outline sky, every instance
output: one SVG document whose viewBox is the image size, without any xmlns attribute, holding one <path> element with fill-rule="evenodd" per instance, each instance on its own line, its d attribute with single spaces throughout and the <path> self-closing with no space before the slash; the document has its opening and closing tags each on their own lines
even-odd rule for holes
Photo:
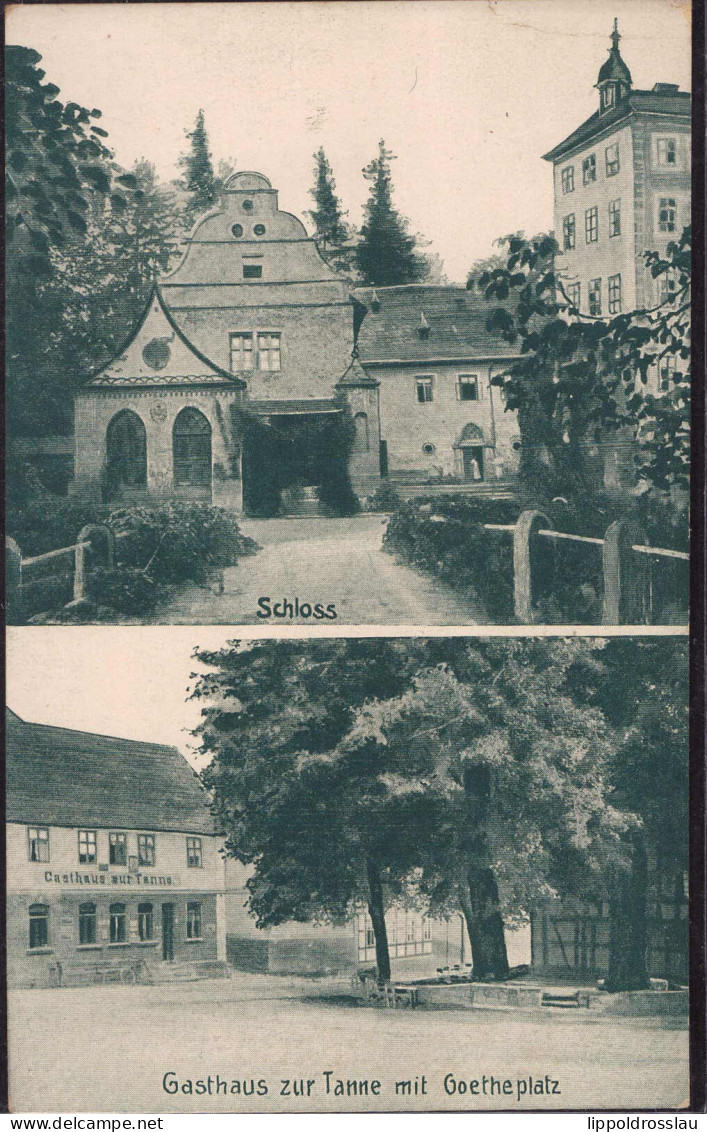
<svg viewBox="0 0 707 1132">
<path fill-rule="evenodd" d="M 143 156 L 154 162 L 161 179 L 172 180 L 198 110 L 203 107 L 213 156 L 265 174 L 280 192 L 280 206 L 307 221 L 315 150 L 323 146 L 332 164 L 339 194 L 352 222 L 358 225 L 367 190 L 361 170 L 375 155 L 380 137 L 398 157 L 392 166 L 396 205 L 442 258 L 450 281 L 463 282 L 473 261 L 492 252 L 495 238 L 521 229 L 532 235 L 552 224 L 552 168 L 540 158 L 596 109 L 595 77 L 607 54 L 614 15 L 619 19 L 622 53 L 639 89 L 663 80 L 690 89 L 689 7 L 681 0 L 310 0 L 234 3 L 26 4 L 7 10 L 7 42 L 34 47 L 42 56 L 47 79 L 59 86 L 62 99 L 101 109 L 115 159 L 126 168 Z"/>
</svg>

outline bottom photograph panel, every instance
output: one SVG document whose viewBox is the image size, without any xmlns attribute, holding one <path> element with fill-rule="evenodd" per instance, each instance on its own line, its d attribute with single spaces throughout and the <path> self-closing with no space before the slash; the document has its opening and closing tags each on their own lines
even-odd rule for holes
<svg viewBox="0 0 707 1132">
<path fill-rule="evenodd" d="M 389 638 L 230 640 L 226 629 L 32 628 L 9 631 L 7 735 L 7 925 L 10 1103 L 14 1112 L 190 1112 L 672 1109 L 689 1104 L 688 1007 L 688 652 L 685 637 Z"/>
</svg>

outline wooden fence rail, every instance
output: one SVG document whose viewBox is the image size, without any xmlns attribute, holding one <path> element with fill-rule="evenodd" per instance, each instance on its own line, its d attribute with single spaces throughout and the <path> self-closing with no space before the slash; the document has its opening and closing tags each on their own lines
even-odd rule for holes
<svg viewBox="0 0 707 1132">
<path fill-rule="evenodd" d="M 646 556 L 688 562 L 690 554 L 672 549 L 648 546 L 643 529 L 634 520 L 623 520 L 612 523 L 602 539 L 553 530 L 546 516 L 535 510 L 523 511 L 515 524 L 484 524 L 484 529 L 513 534 L 513 585 L 515 618 L 522 624 L 531 624 L 537 621 L 536 607 L 537 601 L 538 548 L 540 539 L 572 542 L 601 548 L 603 582 L 602 625 L 649 623 L 651 611 L 651 584 Z"/>
</svg>

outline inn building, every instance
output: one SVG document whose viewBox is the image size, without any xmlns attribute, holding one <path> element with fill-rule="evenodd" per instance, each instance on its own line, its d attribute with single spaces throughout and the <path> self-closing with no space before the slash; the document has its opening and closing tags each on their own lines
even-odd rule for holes
<svg viewBox="0 0 707 1132">
<path fill-rule="evenodd" d="M 165 981 L 183 973 L 217 975 L 225 973 L 224 863 L 203 790 L 186 760 L 172 747 L 25 722 L 9 712 L 6 735 L 7 793 L 7 957 L 9 986 L 40 987 L 99 981 Z"/>
</svg>

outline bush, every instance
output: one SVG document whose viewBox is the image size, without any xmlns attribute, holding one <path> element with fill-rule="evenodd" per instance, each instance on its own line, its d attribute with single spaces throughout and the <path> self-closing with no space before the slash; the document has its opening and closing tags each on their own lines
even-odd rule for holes
<svg viewBox="0 0 707 1132">
<path fill-rule="evenodd" d="M 24 557 L 30 557 L 73 544 L 81 528 L 88 523 L 107 523 L 110 508 L 101 505 L 66 499 L 46 493 L 30 500 L 23 506 L 12 506 L 8 499 L 7 522 L 7 533 L 18 542 Z"/>
<path fill-rule="evenodd" d="M 120 566 L 110 570 L 99 568 L 92 572 L 89 579 L 88 591 L 90 599 L 99 605 L 108 606 L 122 613 L 135 616 L 144 616 L 153 614 L 160 597 L 161 587 L 146 572 L 132 567 Z"/>
<path fill-rule="evenodd" d="M 383 482 L 375 491 L 373 495 L 366 499 L 365 510 L 375 512 L 394 512 L 400 508 L 403 502 L 401 497 L 392 485 Z"/>
<path fill-rule="evenodd" d="M 132 537 L 118 542 L 121 564 L 144 570 L 160 583 L 175 583 L 188 581 L 205 582 L 212 571 L 236 564 L 241 557 L 255 552 L 258 548 L 255 542 L 242 534 L 234 515 L 224 509 L 204 504 L 185 504 L 175 503 L 156 508 L 132 507 L 113 511 L 107 520 L 115 532 L 130 532 Z"/>
</svg>

